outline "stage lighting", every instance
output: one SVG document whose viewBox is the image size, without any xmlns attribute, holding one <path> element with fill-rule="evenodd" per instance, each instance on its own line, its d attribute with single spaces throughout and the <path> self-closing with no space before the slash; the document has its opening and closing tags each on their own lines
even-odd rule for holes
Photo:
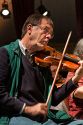
<svg viewBox="0 0 83 125">
<path fill-rule="evenodd" d="M 43 15 L 45 16 L 49 16 L 51 14 L 49 12 L 44 5 L 43 6 L 42 0 L 40 0 L 40 5 L 36 10 L 36 12 L 38 12 Z"/>
<path fill-rule="evenodd" d="M 3 4 L 2 2 L 2 8 L 0 12 L 0 13 L 3 18 L 7 18 L 10 17 L 10 13 L 11 15 L 9 8 L 8 10 L 8 5 L 7 1 L 4 0 Z"/>
</svg>

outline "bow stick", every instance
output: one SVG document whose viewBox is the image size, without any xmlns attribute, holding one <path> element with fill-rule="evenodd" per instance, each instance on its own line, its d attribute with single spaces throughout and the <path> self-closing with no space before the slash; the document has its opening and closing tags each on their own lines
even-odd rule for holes
<svg viewBox="0 0 83 125">
<path fill-rule="evenodd" d="M 73 31 L 71 31 L 68 36 L 65 46 L 63 51 L 62 56 L 59 62 L 55 75 L 51 88 L 49 93 L 48 96 L 46 103 L 47 105 L 49 101 L 52 94 L 52 93 L 56 80 L 57 77 L 62 63 L 66 50 L 71 36 L 72 32 Z"/>
</svg>

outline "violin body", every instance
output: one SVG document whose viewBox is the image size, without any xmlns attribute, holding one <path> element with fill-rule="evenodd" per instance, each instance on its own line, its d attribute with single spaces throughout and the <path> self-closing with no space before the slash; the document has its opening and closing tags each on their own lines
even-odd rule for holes
<svg viewBox="0 0 83 125">
<path fill-rule="evenodd" d="M 59 66 L 58 65 L 61 58 L 62 54 L 54 49 L 54 48 L 47 46 L 46 48 L 45 46 L 44 54 L 41 50 L 41 54 L 37 57 L 35 57 L 35 62 L 38 66 L 39 65 L 43 67 L 47 67 L 53 65 Z M 62 67 L 68 70 L 69 71 L 74 71 L 79 67 L 78 60 L 79 62 L 79 58 L 76 56 L 72 54 L 65 54 L 62 62 Z M 50 52 L 47 54 L 45 53 Z"/>
</svg>

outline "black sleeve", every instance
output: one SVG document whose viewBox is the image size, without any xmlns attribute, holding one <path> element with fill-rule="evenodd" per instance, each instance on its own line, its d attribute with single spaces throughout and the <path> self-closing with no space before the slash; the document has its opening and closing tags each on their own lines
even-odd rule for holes
<svg viewBox="0 0 83 125">
<path fill-rule="evenodd" d="M 0 114 L 1 112 L 4 113 L 18 114 L 21 110 L 24 104 L 24 103 L 20 101 L 20 100 L 13 97 L 10 97 L 9 94 L 9 88 L 10 90 L 9 82 L 10 72 L 11 74 L 10 69 L 9 60 L 7 50 L 4 48 L 0 48 Z"/>
<path fill-rule="evenodd" d="M 77 85 L 74 84 L 71 79 L 65 84 L 64 84 L 60 87 L 55 90 L 53 90 L 53 100 L 52 104 L 56 106 L 57 105 L 63 100 L 67 97 L 69 96 L 69 94 L 77 88 Z"/>
</svg>

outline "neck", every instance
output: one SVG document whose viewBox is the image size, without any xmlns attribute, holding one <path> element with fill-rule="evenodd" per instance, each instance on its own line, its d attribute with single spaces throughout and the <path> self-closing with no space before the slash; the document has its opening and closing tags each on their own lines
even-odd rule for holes
<svg viewBox="0 0 83 125">
<path fill-rule="evenodd" d="M 29 36 L 25 35 L 21 40 L 22 43 L 25 48 L 29 51 L 30 51 L 31 46 L 30 42 L 31 44 Z"/>
</svg>

